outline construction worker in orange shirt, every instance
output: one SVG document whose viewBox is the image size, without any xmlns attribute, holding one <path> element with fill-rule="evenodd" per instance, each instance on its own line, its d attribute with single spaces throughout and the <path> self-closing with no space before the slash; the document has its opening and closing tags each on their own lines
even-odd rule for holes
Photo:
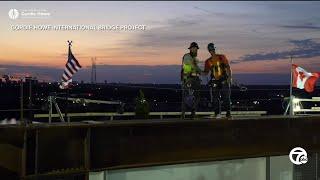
<svg viewBox="0 0 320 180">
<path fill-rule="evenodd" d="M 212 55 L 205 62 L 204 75 L 208 75 L 210 71 L 210 78 L 211 78 L 208 85 L 210 86 L 211 101 L 213 104 L 215 115 L 217 117 L 221 117 L 221 105 L 225 108 L 226 112 L 226 116 L 227 118 L 231 117 L 231 89 L 230 91 L 232 80 L 232 74 L 230 66 L 228 61 L 225 55 L 216 53 L 216 48 L 214 44 L 213 43 L 209 43 L 207 47 L 209 52 Z"/>
</svg>

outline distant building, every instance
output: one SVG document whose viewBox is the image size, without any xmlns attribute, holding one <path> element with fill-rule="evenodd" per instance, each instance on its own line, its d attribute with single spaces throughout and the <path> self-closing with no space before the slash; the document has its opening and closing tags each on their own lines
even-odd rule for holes
<svg viewBox="0 0 320 180">
<path fill-rule="evenodd" d="M 22 80 L 24 82 L 29 82 L 31 81 L 33 83 L 38 83 L 38 81 L 36 77 L 27 76 L 17 75 L 2 75 L 1 78 L 0 82 L 3 83 L 17 83 L 21 81 Z"/>
<path fill-rule="evenodd" d="M 25 77 L 25 82 L 30 82 L 30 80 L 32 84 L 37 84 L 38 82 L 37 78 L 35 77 Z"/>
</svg>

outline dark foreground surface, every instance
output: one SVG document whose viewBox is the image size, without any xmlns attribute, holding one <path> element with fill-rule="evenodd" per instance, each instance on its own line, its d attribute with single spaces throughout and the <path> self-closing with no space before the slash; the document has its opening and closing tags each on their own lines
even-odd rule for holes
<svg viewBox="0 0 320 180">
<path fill-rule="evenodd" d="M 239 117 L 231 119 L 206 119 L 186 120 L 174 119 L 152 120 L 114 121 L 96 123 L 46 124 L 34 124 L 26 126 L 18 125 L 0 125 L 0 179 L 54 179 L 59 176 L 63 176 L 63 179 L 88 179 L 88 173 L 92 171 L 98 171 L 110 169 L 117 169 L 192 162 L 197 162 L 280 155 L 288 155 L 291 149 L 298 146 L 306 149 L 308 153 L 320 152 L 320 117 L 314 116 L 294 117 L 272 116 L 264 116 L 260 117 Z"/>
</svg>

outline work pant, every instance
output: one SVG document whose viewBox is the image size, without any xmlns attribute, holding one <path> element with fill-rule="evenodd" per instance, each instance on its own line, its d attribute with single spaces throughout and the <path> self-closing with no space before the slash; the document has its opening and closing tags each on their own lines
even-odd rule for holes
<svg viewBox="0 0 320 180">
<path fill-rule="evenodd" d="M 211 84 L 211 101 L 213 104 L 213 109 L 215 113 L 215 115 L 221 114 L 221 110 L 222 108 L 226 110 L 228 116 L 231 112 L 231 96 L 230 83 L 227 83 L 227 81 L 223 81 L 215 84 Z"/>
<path fill-rule="evenodd" d="M 192 116 L 194 116 L 196 111 L 197 111 L 200 100 L 200 95 L 201 81 L 199 77 L 191 77 L 182 82 L 182 105 L 181 109 L 182 113 L 182 117 L 184 118 L 187 108 L 190 108 Z"/>
</svg>

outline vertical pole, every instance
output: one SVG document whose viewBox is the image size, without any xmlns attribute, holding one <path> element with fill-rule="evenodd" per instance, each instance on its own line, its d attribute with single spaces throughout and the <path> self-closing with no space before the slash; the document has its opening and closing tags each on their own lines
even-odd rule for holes
<svg viewBox="0 0 320 180">
<path fill-rule="evenodd" d="M 268 155 L 266 158 L 266 180 L 270 180 L 270 172 L 271 174 L 270 170 L 271 172 L 270 167 L 270 158 Z"/>
<path fill-rule="evenodd" d="M 91 133 L 91 129 L 90 126 L 87 130 L 85 139 L 84 140 L 84 166 L 87 173 L 86 174 L 86 180 L 89 180 L 90 164 L 90 145 Z"/>
<path fill-rule="evenodd" d="M 109 179 L 108 176 L 108 171 L 106 170 L 103 172 L 104 176 L 103 174 L 104 178 L 103 180 L 108 180 Z"/>
<path fill-rule="evenodd" d="M 318 153 L 315 153 L 315 178 L 316 176 L 315 180 L 318 180 Z"/>
<path fill-rule="evenodd" d="M 49 101 L 49 125 L 51 123 L 52 117 L 52 105 L 53 101 L 52 103 L 53 99 L 52 96 L 50 96 L 48 97 Z"/>
<path fill-rule="evenodd" d="M 293 116 L 294 114 L 293 107 L 294 109 L 293 104 L 293 95 L 292 88 L 293 74 L 292 67 L 293 63 L 292 54 L 290 57 L 291 66 L 290 64 L 290 77 L 291 75 L 290 82 L 290 103 L 289 101 L 290 105 L 290 116 Z"/>
<path fill-rule="evenodd" d="M 23 79 L 21 79 L 20 84 L 20 119 L 21 123 L 27 124 L 24 122 L 24 118 L 23 115 L 24 117 L 23 113 L 24 109 L 23 108 Z"/>
<path fill-rule="evenodd" d="M 66 91 L 66 97 L 65 98 L 66 102 L 65 117 L 66 118 L 68 123 L 70 122 L 69 118 L 68 117 L 69 101 L 68 100 L 69 92 L 69 88 L 67 88 Z"/>
<path fill-rule="evenodd" d="M 66 102 L 65 117 L 66 119 L 67 117 L 67 119 L 68 124 L 70 121 L 68 117 L 68 112 L 69 104 L 68 100 L 69 92 L 69 85 L 66 89 L 66 96 L 65 98 Z M 68 39 L 68 62 L 69 60 L 71 51 L 72 41 L 69 41 Z"/>
<path fill-rule="evenodd" d="M 95 85 L 97 82 L 97 76 L 96 72 L 97 74 L 96 69 L 96 56 L 95 58 L 94 66 L 95 70 L 94 72 L 95 74 L 94 73 Z"/>
<path fill-rule="evenodd" d="M 26 167 L 27 163 L 26 165 L 27 157 L 27 128 L 24 128 L 23 143 L 23 145 L 21 153 L 22 153 L 21 156 L 21 175 L 22 179 L 25 179 L 26 173 Z"/>
<path fill-rule="evenodd" d="M 93 73 L 94 69 L 94 60 L 95 59 L 91 58 L 92 63 L 91 70 L 91 84 L 93 84 L 93 77 L 94 71 Z"/>
<path fill-rule="evenodd" d="M 29 106 L 28 104 L 29 112 L 29 117 L 30 121 L 28 122 L 32 123 L 33 118 L 32 109 L 31 111 L 32 107 L 32 78 L 30 78 L 29 81 Z"/>
<path fill-rule="evenodd" d="M 37 128 L 35 131 L 35 162 L 34 166 L 35 170 L 34 171 L 37 178 L 38 175 L 38 156 L 39 148 L 38 150 L 39 140 L 39 131 Z"/>
</svg>

